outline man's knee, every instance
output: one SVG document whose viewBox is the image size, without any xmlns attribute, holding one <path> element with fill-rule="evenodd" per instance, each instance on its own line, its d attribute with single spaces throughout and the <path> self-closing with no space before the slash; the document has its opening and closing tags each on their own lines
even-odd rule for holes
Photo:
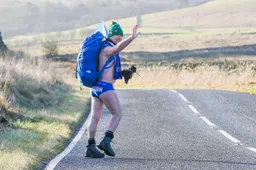
<svg viewBox="0 0 256 170">
<path fill-rule="evenodd" d="M 115 119 L 120 120 L 122 117 L 121 111 L 120 113 L 115 113 L 117 114 L 112 115 Z"/>
<path fill-rule="evenodd" d="M 90 121 L 91 121 L 91 123 L 95 124 L 99 124 L 98 123 L 100 119 L 100 117 L 92 117 Z"/>
</svg>

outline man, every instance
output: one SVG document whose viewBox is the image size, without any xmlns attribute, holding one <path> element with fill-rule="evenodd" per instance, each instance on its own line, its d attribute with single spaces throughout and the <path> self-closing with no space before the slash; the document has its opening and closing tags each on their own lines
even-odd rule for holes
<svg viewBox="0 0 256 170">
<path fill-rule="evenodd" d="M 86 157 L 99 158 L 103 158 L 105 155 L 99 151 L 96 147 L 95 137 L 97 129 L 98 122 L 102 114 L 103 104 L 107 107 L 111 114 L 111 118 L 108 126 L 108 130 L 106 131 L 105 136 L 98 146 L 99 149 L 103 150 L 106 155 L 111 156 L 116 156 L 111 146 L 111 142 L 114 137 L 114 133 L 121 119 L 121 109 L 120 105 L 119 100 L 113 87 L 113 85 L 117 79 L 122 79 L 120 58 L 119 53 L 131 43 L 138 35 L 137 30 L 139 25 L 135 25 L 133 28 L 132 34 L 126 39 L 122 41 L 123 31 L 119 24 L 113 21 L 109 28 L 109 35 L 107 40 L 103 41 L 101 46 L 101 50 L 99 54 L 99 70 L 101 69 L 109 58 L 113 56 L 114 60 L 108 65 L 109 68 L 105 70 L 96 85 L 91 89 L 92 101 L 91 110 L 91 114 L 88 125 L 88 144 L 86 153 Z"/>
</svg>

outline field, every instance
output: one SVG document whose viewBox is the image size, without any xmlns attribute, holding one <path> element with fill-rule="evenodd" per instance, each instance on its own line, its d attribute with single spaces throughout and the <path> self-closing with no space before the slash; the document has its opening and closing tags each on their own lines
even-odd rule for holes
<svg viewBox="0 0 256 170">
<path fill-rule="evenodd" d="M 152 63 L 157 66 L 160 61 L 168 65 L 170 62 L 175 63 L 183 61 L 188 64 L 191 60 L 200 64 L 203 60 L 206 65 L 212 62 L 222 62 L 227 59 L 231 61 L 235 60 L 236 62 L 255 61 L 256 51 L 256 23 L 255 2 L 251 0 L 241 1 L 236 0 L 232 1 L 217 0 L 195 7 L 167 12 L 163 12 L 146 15 L 141 16 L 141 26 L 138 30 L 142 33 L 134 42 L 121 53 L 123 61 L 127 65 L 136 64 L 140 67 L 139 70 L 144 78 L 135 77 L 135 84 L 131 84 L 127 87 L 148 87 L 143 85 L 148 85 L 155 88 L 159 87 L 194 88 L 204 88 L 239 89 L 242 91 L 253 91 L 254 85 L 248 80 L 248 73 L 238 74 L 224 72 L 218 69 L 218 65 L 213 67 L 200 65 L 197 69 L 192 72 L 186 71 L 166 71 L 165 68 L 158 68 L 154 67 L 146 68 L 147 64 L 141 65 L 137 63 Z M 64 59 L 66 55 L 74 57 L 68 58 L 73 61 L 82 43 L 84 37 L 92 32 L 97 28 L 97 24 L 88 27 L 79 29 L 62 32 L 53 32 L 48 34 L 14 37 L 7 40 L 11 47 L 23 50 L 32 55 L 37 56 L 43 55 L 41 42 L 47 39 L 58 40 L 59 53 Z M 132 17 L 119 20 L 117 21 L 123 26 L 126 38 L 131 32 L 131 28 L 136 21 L 136 17 Z M 220 75 L 220 78 L 213 78 L 211 82 L 205 83 L 195 80 L 203 73 L 216 73 L 212 77 Z M 155 82 L 149 81 L 151 75 L 162 74 L 156 77 L 169 77 L 165 83 L 160 83 L 161 79 Z M 194 77 L 193 84 L 178 80 L 183 79 L 188 74 Z M 247 77 L 246 82 L 243 77 L 236 82 L 236 76 Z M 227 81 L 227 75 L 233 77 L 233 81 Z M 118 83 L 117 87 L 126 87 L 123 83 Z M 249 77 L 254 82 L 254 71 Z M 111 21 L 107 21 L 105 25 L 109 25 Z M 232 83 L 227 85 L 226 81 Z M 241 88 L 244 84 L 246 88 Z M 232 72 L 241 72 L 236 70 Z M 199 72 L 198 70 L 204 70 Z"/>
<path fill-rule="evenodd" d="M 155 13 L 141 16 L 141 24 L 140 28 L 141 36 L 128 48 L 123 52 L 138 52 L 142 51 L 147 52 L 156 52 L 160 58 L 162 54 L 157 52 L 167 52 L 185 50 L 204 49 L 216 47 L 223 47 L 251 45 L 255 44 L 256 28 L 256 23 L 255 2 L 252 0 L 238 1 L 240 0 L 216 0 L 196 7 L 177 10 L 166 12 Z M 12 37 L 6 40 L 7 44 L 11 49 L 22 50 L 34 56 L 38 56 L 42 55 L 42 42 L 49 40 L 58 41 L 59 45 L 59 54 L 63 55 L 68 54 L 77 54 L 85 36 L 93 32 L 97 27 L 97 25 L 93 25 L 88 27 L 67 31 L 49 33 L 36 35 Z M 136 17 L 129 17 L 118 21 L 122 26 L 127 37 L 131 32 L 131 28 L 136 22 Z M 107 27 L 112 21 L 106 21 Z"/>
<path fill-rule="evenodd" d="M 132 88 L 155 89 L 163 88 L 170 89 L 188 89 L 192 88 L 203 89 L 216 89 L 229 90 L 256 94 L 256 3 L 252 0 L 216 0 L 196 7 L 166 12 L 156 13 L 142 16 L 142 22 L 140 28 L 141 35 L 128 47 L 121 53 L 123 69 L 127 69 L 133 65 L 137 67 L 138 75 L 135 73 L 127 85 L 123 81 L 117 81 L 114 88 Z M 30 169 L 40 166 L 62 149 L 83 117 L 89 111 L 89 90 L 85 88 L 81 91 L 79 82 L 74 78 L 75 62 L 75 57 L 78 53 L 84 37 L 94 31 L 98 25 L 93 25 L 89 27 L 66 31 L 25 36 L 11 37 L 5 41 L 11 50 L 21 50 L 31 56 L 22 58 L 16 56 L 0 57 L 0 109 L 0 122 L 7 118 L 8 124 L 0 123 L 0 169 L 16 169 Z M 62 60 L 53 62 L 43 57 L 42 43 L 48 40 L 58 41 L 58 58 Z M 118 21 L 124 28 L 126 38 L 131 32 L 131 28 L 136 21 L 136 16 L 119 20 Z M 107 21 L 105 25 L 109 25 L 111 21 Z"/>
</svg>

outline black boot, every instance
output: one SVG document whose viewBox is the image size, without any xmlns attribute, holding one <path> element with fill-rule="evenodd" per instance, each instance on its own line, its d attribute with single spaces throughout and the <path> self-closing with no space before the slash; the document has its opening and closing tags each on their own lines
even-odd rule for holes
<svg viewBox="0 0 256 170">
<path fill-rule="evenodd" d="M 115 156 L 115 154 L 112 148 L 110 142 L 111 144 L 112 138 L 108 137 L 104 137 L 104 138 L 100 143 L 98 146 L 99 149 L 103 150 L 106 155 L 111 156 Z"/>
<path fill-rule="evenodd" d="M 106 156 L 97 149 L 95 144 L 91 144 L 87 146 L 85 147 L 87 147 L 86 156 L 84 157 L 99 158 L 103 158 Z"/>
</svg>

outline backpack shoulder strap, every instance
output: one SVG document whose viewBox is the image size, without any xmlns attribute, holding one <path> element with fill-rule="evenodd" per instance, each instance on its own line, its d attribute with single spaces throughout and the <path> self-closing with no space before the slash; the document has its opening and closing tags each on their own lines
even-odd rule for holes
<svg viewBox="0 0 256 170">
<path fill-rule="evenodd" d="M 100 73 L 100 82 L 102 79 L 102 75 L 105 69 L 107 69 L 111 68 L 114 64 L 110 66 L 108 66 L 115 58 L 115 56 L 111 56 L 106 62 L 102 68 L 99 73 Z M 103 39 L 101 43 L 101 49 L 100 51 L 106 47 L 110 46 L 113 47 L 115 45 L 117 45 L 109 39 L 107 38 L 108 39 Z"/>
<path fill-rule="evenodd" d="M 102 80 L 102 76 L 105 69 L 108 69 L 112 67 L 114 65 L 112 65 L 108 67 L 107 66 L 113 61 L 115 57 L 113 56 L 111 56 L 106 62 L 100 71 L 100 82 Z"/>
</svg>

